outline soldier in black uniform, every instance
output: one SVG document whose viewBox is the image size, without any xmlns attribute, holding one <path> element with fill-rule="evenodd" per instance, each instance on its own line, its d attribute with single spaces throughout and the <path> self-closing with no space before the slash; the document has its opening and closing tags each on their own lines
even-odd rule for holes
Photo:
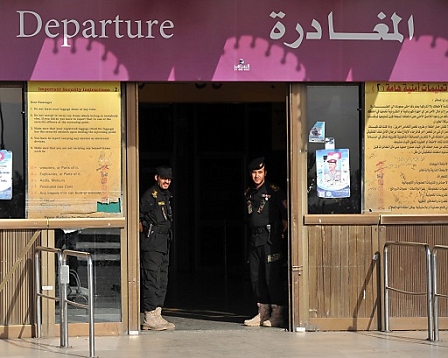
<svg viewBox="0 0 448 358">
<path fill-rule="evenodd" d="M 283 251 L 285 235 L 287 228 L 287 211 L 286 194 L 280 187 L 267 181 L 266 174 L 265 158 L 257 158 L 249 164 L 248 169 L 253 183 L 245 192 L 245 196 L 250 234 L 249 265 L 251 282 L 254 294 L 258 307 L 258 313 L 255 317 L 245 320 L 244 324 L 248 326 L 259 326 L 276 327 L 283 326 L 284 322 L 283 316 L 286 303 L 286 291 L 284 285 L 284 281 L 281 276 L 283 271 L 284 255 Z"/>
<path fill-rule="evenodd" d="M 169 253 L 169 249 L 172 230 L 172 210 L 170 201 L 172 197 L 171 193 L 168 189 L 171 183 L 172 177 L 172 169 L 168 167 L 157 167 L 155 177 L 156 183 L 143 194 L 140 203 L 140 235 L 141 271 L 142 309 L 144 313 L 144 320 L 142 326 L 142 330 L 161 330 L 174 329 L 175 325 L 167 321 L 162 317 L 161 312 L 165 300 L 168 282 Z"/>
</svg>

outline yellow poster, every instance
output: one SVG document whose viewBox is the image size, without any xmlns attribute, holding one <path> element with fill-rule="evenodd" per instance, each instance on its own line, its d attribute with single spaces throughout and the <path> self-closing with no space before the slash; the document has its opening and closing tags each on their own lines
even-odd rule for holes
<svg viewBox="0 0 448 358">
<path fill-rule="evenodd" d="M 442 213 L 448 210 L 448 83 L 366 83 L 365 139 L 365 197 L 364 208 L 365 212 L 418 214 L 429 213 Z"/>
<path fill-rule="evenodd" d="M 27 133 L 28 175 L 26 208 L 28 218 L 85 217 L 98 217 L 121 216 L 121 105 L 120 82 L 28 82 L 28 129 Z"/>
</svg>

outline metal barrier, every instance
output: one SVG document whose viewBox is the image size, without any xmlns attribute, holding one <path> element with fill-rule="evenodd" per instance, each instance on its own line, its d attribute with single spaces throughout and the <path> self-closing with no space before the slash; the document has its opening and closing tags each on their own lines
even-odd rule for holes
<svg viewBox="0 0 448 358">
<path fill-rule="evenodd" d="M 438 297 L 448 298 L 448 294 L 443 294 L 438 292 L 437 279 L 437 251 L 442 250 L 448 250 L 448 246 L 440 245 L 434 245 L 432 252 L 432 265 L 433 273 L 432 277 L 433 285 L 433 306 L 434 328 L 434 340 L 437 341 L 439 340 L 439 334 L 438 313 Z"/>
<path fill-rule="evenodd" d="M 93 301 L 93 268 L 92 259 L 90 253 L 65 249 L 65 250 L 38 246 L 35 251 L 35 275 L 36 297 L 36 309 L 37 337 L 41 338 L 41 316 L 42 298 L 52 299 L 60 302 L 61 311 L 60 316 L 60 347 L 68 347 L 68 316 L 67 312 L 68 304 L 88 310 L 89 324 L 89 357 L 95 357 L 94 328 Z M 88 282 L 88 304 L 83 304 L 67 299 L 67 286 L 69 283 L 69 266 L 66 264 L 68 256 L 72 256 L 85 259 L 87 260 Z M 42 294 L 41 289 L 41 284 L 40 280 L 41 272 L 40 251 L 52 252 L 58 255 L 59 291 L 60 297 L 54 297 Z"/>
<path fill-rule="evenodd" d="M 386 242 L 384 248 L 384 311 L 385 331 L 389 331 L 389 290 L 412 295 L 426 295 L 427 297 L 428 334 L 428 338 L 430 341 L 434 341 L 433 322 L 433 293 L 431 261 L 431 251 L 428 245 L 424 243 L 408 242 Z M 389 265 L 388 250 L 390 246 L 402 246 L 413 247 L 421 249 L 424 249 L 426 256 L 426 288 L 427 286 L 426 292 L 411 292 L 402 290 L 389 286 Z"/>
<path fill-rule="evenodd" d="M 93 301 L 93 267 L 91 254 L 84 252 L 66 249 L 62 251 L 61 280 L 61 317 L 62 325 L 61 335 L 63 335 L 62 346 L 64 347 L 68 347 L 68 330 L 67 309 L 68 304 L 78 307 L 88 309 L 89 325 L 89 349 L 90 357 L 95 357 L 94 328 Z M 67 286 L 69 283 L 69 268 L 66 264 L 67 258 L 69 256 L 86 259 L 87 260 L 88 284 L 88 304 L 83 304 L 72 301 L 67 298 Z"/>
<path fill-rule="evenodd" d="M 60 301 L 59 297 L 54 297 L 43 294 L 42 295 L 41 277 L 41 270 L 40 253 L 43 251 L 57 254 L 58 262 L 58 272 L 62 262 L 62 253 L 61 249 L 52 248 L 37 246 L 35 250 L 35 276 L 36 298 L 36 323 L 37 327 L 36 330 L 36 334 L 37 338 L 41 338 L 41 326 L 42 298 L 45 298 L 57 301 Z M 60 323 L 61 335 L 60 333 L 61 341 L 61 347 L 62 345 L 62 320 Z M 59 292 L 61 292 L 61 285 L 59 281 Z"/>
</svg>

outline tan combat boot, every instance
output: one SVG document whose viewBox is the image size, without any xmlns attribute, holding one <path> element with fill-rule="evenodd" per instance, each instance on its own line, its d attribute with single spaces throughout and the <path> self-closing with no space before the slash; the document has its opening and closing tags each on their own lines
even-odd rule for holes
<svg viewBox="0 0 448 358">
<path fill-rule="evenodd" d="M 244 325 L 252 327 L 259 326 L 261 326 L 264 322 L 270 318 L 270 305 L 268 304 L 263 304 L 257 303 L 258 307 L 258 314 L 252 318 L 244 321 Z"/>
<path fill-rule="evenodd" d="M 168 329 L 168 325 L 162 321 L 160 314 L 160 313 L 161 312 L 156 309 L 152 311 L 145 311 L 144 321 L 143 322 L 142 326 L 142 330 L 152 330 L 159 331 L 166 330 Z"/>
<path fill-rule="evenodd" d="M 175 329 L 175 325 L 172 323 L 167 321 L 163 318 L 161 314 L 162 310 L 162 308 L 161 307 L 157 307 L 156 309 L 157 315 L 158 313 L 159 318 L 163 324 L 164 324 L 168 327 L 166 329 L 170 330 L 174 330 Z"/>
<path fill-rule="evenodd" d="M 272 304 L 271 306 L 272 308 L 272 313 L 269 319 L 263 322 L 262 325 L 266 327 L 283 327 L 284 323 L 283 315 L 284 307 L 285 306 L 281 306 Z"/>
</svg>

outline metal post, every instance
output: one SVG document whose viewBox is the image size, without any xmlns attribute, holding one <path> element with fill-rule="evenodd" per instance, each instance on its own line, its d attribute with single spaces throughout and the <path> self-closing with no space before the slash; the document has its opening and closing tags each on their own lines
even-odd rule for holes
<svg viewBox="0 0 448 358">
<path fill-rule="evenodd" d="M 44 251 L 57 254 L 58 264 L 58 273 L 60 270 L 62 259 L 61 250 L 59 249 L 37 246 L 35 250 L 35 276 L 36 298 L 36 334 L 37 338 L 41 338 L 42 314 L 42 298 L 46 298 L 51 299 L 57 301 L 59 297 L 53 297 L 46 295 L 42 293 L 41 278 L 41 263 L 40 256 L 42 251 Z M 61 290 L 58 291 L 61 292 Z"/>
<path fill-rule="evenodd" d="M 388 272 L 388 248 L 387 243 L 384 248 L 384 319 L 385 331 L 389 333 L 389 292 L 388 288 L 389 283 Z"/>
<path fill-rule="evenodd" d="M 36 250 L 35 255 L 35 275 L 36 297 L 36 334 L 37 338 L 41 338 L 41 315 L 42 307 L 41 288 L 40 275 L 41 277 L 40 268 L 40 255 L 39 251 Z"/>
<path fill-rule="evenodd" d="M 63 297 L 65 310 L 64 314 L 65 318 L 67 317 L 67 306 L 68 304 L 84 308 L 88 310 L 89 328 L 89 349 L 90 357 L 95 357 L 94 323 L 93 295 L 93 267 L 92 258 L 90 254 L 85 252 L 77 251 L 67 249 L 63 251 L 63 264 L 65 265 L 66 261 L 66 257 L 71 256 L 79 257 L 87 259 L 88 279 L 88 304 L 86 305 L 75 302 L 67 299 L 67 294 L 66 285 L 64 285 L 64 293 Z M 68 347 L 68 324 L 67 319 L 65 319 L 64 331 L 65 343 Z"/>
<path fill-rule="evenodd" d="M 61 320 L 60 329 L 60 343 L 61 347 L 69 347 L 68 328 L 68 320 L 67 297 L 67 284 L 63 283 L 62 284 L 61 275 L 59 275 L 60 287 L 61 294 L 60 295 L 60 316 Z M 61 265 L 66 265 L 66 257 L 63 253 L 62 261 Z"/>
<path fill-rule="evenodd" d="M 434 330 L 434 341 L 438 341 L 439 339 L 439 335 L 438 314 L 438 303 L 437 282 L 437 277 L 436 248 L 434 248 L 433 251 L 432 255 L 433 283 L 433 310 L 434 324 L 433 322 Z"/>
<path fill-rule="evenodd" d="M 425 245 L 426 255 L 426 259 L 427 281 L 427 304 L 428 326 L 428 338 L 430 341 L 434 341 L 433 322 L 433 290 L 432 281 L 431 258 L 431 251 L 428 245 Z"/>
<path fill-rule="evenodd" d="M 90 357 L 95 357 L 94 328 L 94 323 L 93 300 L 93 270 L 92 259 L 90 255 L 87 256 L 88 276 L 88 285 L 89 307 L 88 309 L 89 313 L 89 347 Z"/>
<path fill-rule="evenodd" d="M 433 318 L 433 293 L 432 274 L 431 255 L 431 251 L 428 244 L 412 242 L 386 242 L 384 246 L 384 309 L 385 331 L 389 332 L 389 290 L 392 290 L 406 294 L 422 295 L 426 293 L 411 292 L 398 289 L 393 287 L 389 287 L 389 269 L 388 246 L 394 245 L 398 246 L 417 247 L 424 247 L 426 254 L 426 287 L 427 305 L 428 327 L 428 339 L 433 342 L 433 327 L 434 323 Z"/>
</svg>

